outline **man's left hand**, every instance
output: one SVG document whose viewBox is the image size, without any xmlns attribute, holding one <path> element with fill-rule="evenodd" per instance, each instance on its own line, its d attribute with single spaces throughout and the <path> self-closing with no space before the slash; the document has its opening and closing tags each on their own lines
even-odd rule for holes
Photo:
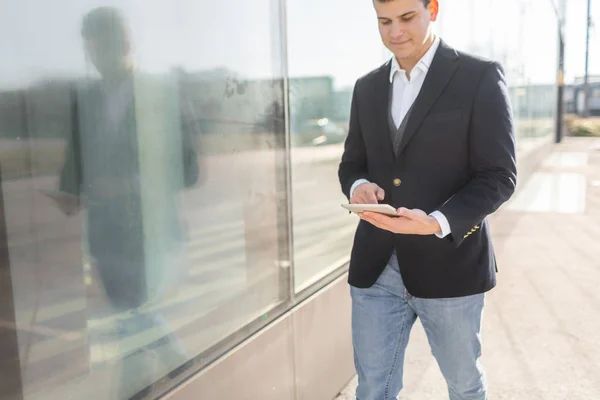
<svg viewBox="0 0 600 400">
<path fill-rule="evenodd" d="M 364 212 L 359 214 L 360 218 L 370 223 L 379 228 L 398 234 L 432 235 L 441 232 L 441 227 L 435 218 L 426 214 L 425 212 L 419 209 L 415 209 L 399 208 L 397 211 L 398 217 L 391 217 L 383 214 L 372 212 Z"/>
</svg>

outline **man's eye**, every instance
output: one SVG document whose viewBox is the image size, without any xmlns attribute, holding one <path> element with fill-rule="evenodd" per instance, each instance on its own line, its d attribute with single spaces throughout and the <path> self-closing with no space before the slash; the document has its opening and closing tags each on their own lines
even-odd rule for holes
<svg viewBox="0 0 600 400">
<path fill-rule="evenodd" d="M 411 21 L 414 17 L 414 14 L 413 16 L 402 18 L 403 21 L 407 22 Z"/>
<path fill-rule="evenodd" d="M 381 21 L 381 24 L 384 25 L 388 25 L 392 22 L 389 20 L 384 20 L 386 21 Z"/>
</svg>

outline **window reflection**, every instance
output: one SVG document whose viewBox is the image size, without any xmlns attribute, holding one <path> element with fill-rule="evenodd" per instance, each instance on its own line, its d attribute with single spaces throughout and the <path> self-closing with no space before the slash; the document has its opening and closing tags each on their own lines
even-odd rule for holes
<svg viewBox="0 0 600 400">
<path fill-rule="evenodd" d="M 16 88 L 4 87 L 0 97 L 1 170 L 15 308 L 16 330 L 25 400 L 79 398 L 118 399 L 153 397 L 186 374 L 204 366 L 219 352 L 250 334 L 249 323 L 255 329 L 272 319 L 271 311 L 289 297 L 285 195 L 284 117 L 280 46 L 276 28 L 279 16 L 278 3 L 260 0 L 239 7 L 240 15 L 249 12 L 268 23 L 253 36 L 254 51 L 248 54 L 241 33 L 257 24 L 256 17 L 224 30 L 232 16 L 230 6 L 180 0 L 174 2 L 123 2 L 122 7 L 78 7 L 46 10 L 76 34 L 81 51 L 76 53 L 64 29 L 55 28 L 56 36 L 30 41 L 37 34 L 24 29 L 12 32 L 19 43 L 30 43 L 10 58 Z M 71 51 L 54 58 L 35 48 L 51 48 L 59 36 Z M 56 78 L 55 65 L 68 65 L 72 73 Z M 57 24 L 50 17 L 36 26 L 36 32 Z"/>
<path fill-rule="evenodd" d="M 293 220 L 295 288 L 297 292 L 318 281 L 336 269 L 344 265 L 349 259 L 351 241 L 357 222 L 356 217 L 343 212 L 339 205 L 347 201 L 340 192 L 337 180 L 337 169 L 346 136 L 349 117 L 350 90 L 346 88 L 335 88 L 333 76 L 322 77 L 293 77 L 290 81 L 290 135 L 292 167 Z"/>
<path fill-rule="evenodd" d="M 328 0 L 326 7 L 318 0 L 291 0 L 286 2 L 287 8 L 288 53 L 290 82 L 290 128 L 293 217 L 293 243 L 295 290 L 300 292 L 345 265 L 349 260 L 352 240 L 358 220 L 356 216 L 344 212 L 340 205 L 347 202 L 339 187 L 337 172 L 348 127 L 351 97 L 355 80 L 384 61 L 386 56 L 378 34 L 375 14 L 371 3 L 358 0 Z M 313 9 L 320 9 L 319 13 L 314 14 Z M 373 20 L 364 17 L 371 14 Z M 342 39 L 338 33 L 344 32 Z"/>
<path fill-rule="evenodd" d="M 197 184 L 199 176 L 198 156 L 193 140 L 199 133 L 199 127 L 188 107 L 177 107 L 177 77 L 147 75 L 135 69 L 131 55 L 131 38 L 124 17 L 116 8 L 103 7 L 92 10 L 84 17 L 81 32 L 88 58 L 101 77 L 98 81 L 86 82 L 75 89 L 73 109 L 74 131 L 69 138 L 66 161 L 60 176 L 59 191 L 47 194 L 65 214 L 70 215 L 84 208 L 86 262 L 98 296 L 89 296 L 87 305 L 90 347 L 102 347 L 102 361 L 122 358 L 122 372 L 118 392 L 122 399 L 132 395 L 131 388 L 148 388 L 158 377 L 190 362 L 191 357 L 173 332 L 160 308 L 155 307 L 164 295 L 176 289 L 176 285 L 187 271 L 184 234 L 176 197 L 182 189 Z M 162 374 L 146 366 L 149 354 L 164 365 Z M 132 385 L 132 371 L 136 371 L 137 386 Z"/>
</svg>

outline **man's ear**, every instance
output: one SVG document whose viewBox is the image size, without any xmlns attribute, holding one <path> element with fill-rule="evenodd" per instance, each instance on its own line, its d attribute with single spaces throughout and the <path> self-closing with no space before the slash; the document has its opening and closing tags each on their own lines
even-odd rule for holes
<svg viewBox="0 0 600 400">
<path fill-rule="evenodd" d="M 439 10 L 439 5 L 438 0 L 431 0 L 428 6 L 428 9 L 431 15 L 430 21 L 435 22 L 437 19 L 438 14 Z"/>
</svg>

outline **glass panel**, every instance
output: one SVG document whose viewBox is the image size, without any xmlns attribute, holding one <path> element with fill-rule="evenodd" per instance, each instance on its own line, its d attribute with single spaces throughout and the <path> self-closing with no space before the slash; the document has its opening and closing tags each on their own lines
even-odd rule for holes
<svg viewBox="0 0 600 400">
<path fill-rule="evenodd" d="M 337 171 L 348 127 L 352 90 L 356 79 L 385 61 L 386 53 L 380 42 L 374 10 L 370 1 L 354 0 L 289 0 L 287 5 L 288 56 L 290 80 L 290 117 L 291 139 L 294 258 L 295 290 L 300 291 L 348 261 L 352 240 L 358 219 L 344 211 L 340 205 L 348 201 L 341 192 Z M 371 14 L 372 19 L 364 17 Z"/>
<path fill-rule="evenodd" d="M 0 157 L 10 263 L 22 377 L 26 399 L 127 399 L 164 377 L 173 378 L 195 366 L 192 359 L 265 314 L 289 297 L 288 265 L 279 261 L 288 251 L 284 182 L 285 164 L 279 2 L 272 0 L 257 0 L 235 4 L 178 0 L 105 2 L 89 0 L 55 3 L 36 0 L 13 2 L 0 16 L 0 49 L 5 59 L 0 68 Z"/>
<path fill-rule="evenodd" d="M 356 220 L 340 210 L 339 203 L 347 201 L 340 193 L 337 177 L 337 167 L 347 126 L 351 91 L 356 78 L 375 68 L 391 56 L 380 43 L 372 2 L 333 0 L 328 2 L 289 0 L 287 4 L 288 56 L 289 60 L 292 160 L 294 258 L 296 290 L 300 290 L 347 261 Z M 515 111 L 519 150 L 527 150 L 538 145 L 539 139 L 546 140 L 553 131 L 556 107 L 557 23 L 552 7 L 537 7 L 527 0 L 495 1 L 455 0 L 450 6 L 441 4 L 441 13 L 435 29 L 446 42 L 458 49 L 500 61 L 504 67 Z M 498 17 L 490 20 L 490 12 Z M 364 16 L 371 14 L 373 21 Z M 318 7 L 319 13 L 311 12 Z"/>
<path fill-rule="evenodd" d="M 504 68 L 513 106 L 518 139 L 517 148 L 522 151 L 534 148 L 540 143 L 539 139 L 545 140 L 554 132 L 556 111 L 557 87 L 556 83 L 558 56 L 557 20 L 552 7 L 539 7 L 527 0 L 512 0 L 508 1 L 486 0 L 479 1 L 469 0 L 457 0 L 441 11 L 438 32 L 442 38 L 457 49 L 480 55 L 501 62 Z M 465 23 L 456 24 L 459 19 Z M 508 19 L 515 23 L 507 24 Z M 490 19 L 489 15 L 497 16 Z"/>
</svg>

